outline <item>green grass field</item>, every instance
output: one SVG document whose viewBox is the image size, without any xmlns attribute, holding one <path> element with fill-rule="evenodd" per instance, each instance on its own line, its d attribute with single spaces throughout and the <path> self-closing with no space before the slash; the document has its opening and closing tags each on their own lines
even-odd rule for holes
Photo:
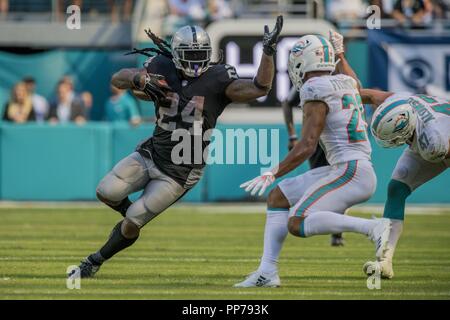
<svg viewBox="0 0 450 320">
<path fill-rule="evenodd" d="M 70 290 L 66 288 L 65 272 L 69 265 L 78 264 L 79 260 L 103 244 L 113 226 L 121 216 L 107 209 L 0 209 L 0 298 L 5 299 L 450 299 L 450 209 L 438 215 L 408 215 L 402 240 L 397 250 L 394 280 L 382 280 L 381 290 L 368 290 L 361 270 L 364 262 L 373 256 L 373 245 L 361 235 L 345 234 L 346 246 L 341 248 L 329 247 L 329 236 L 301 239 L 289 236 L 281 256 L 280 265 L 281 288 L 236 289 L 231 286 L 257 267 L 262 247 L 264 214 L 230 212 L 226 214 L 210 214 L 199 208 L 191 207 L 179 207 L 167 211 L 144 228 L 140 239 L 134 246 L 119 254 L 103 266 L 95 279 L 82 279 L 81 290 Z"/>
</svg>

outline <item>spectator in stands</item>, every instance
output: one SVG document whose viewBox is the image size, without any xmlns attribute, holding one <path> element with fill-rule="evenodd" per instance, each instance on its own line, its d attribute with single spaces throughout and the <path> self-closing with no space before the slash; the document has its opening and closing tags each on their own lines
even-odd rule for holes
<svg viewBox="0 0 450 320">
<path fill-rule="evenodd" d="M 349 20 L 353 19 L 362 18 L 365 14 L 365 7 L 362 0 L 328 0 L 326 10 L 328 18 L 334 21 L 345 20 Z"/>
<path fill-rule="evenodd" d="M 65 123 L 73 121 L 78 124 L 82 124 L 86 122 L 86 112 L 84 104 L 82 99 L 74 94 L 70 84 L 66 81 L 62 80 L 57 84 L 57 95 L 55 99 L 50 106 L 49 117 L 49 121 L 53 123 Z"/>
<path fill-rule="evenodd" d="M 78 94 L 75 90 L 75 86 L 73 78 L 69 75 L 64 75 L 61 81 L 62 81 L 68 84 L 73 95 L 80 98 L 83 102 L 85 110 L 85 115 L 87 120 L 89 117 L 90 111 L 93 105 L 93 97 L 91 93 L 87 91 L 84 91 Z"/>
<path fill-rule="evenodd" d="M 370 5 L 375 5 L 379 7 L 380 8 L 381 18 L 391 18 L 392 10 L 393 12 L 394 2 L 396 0 L 371 0 L 370 3 Z"/>
<path fill-rule="evenodd" d="M 229 0 L 209 0 L 208 3 L 208 10 L 210 15 L 210 19 L 214 21 L 232 17 L 233 16 L 233 12 L 231 8 L 231 5 Z"/>
<path fill-rule="evenodd" d="M 115 23 L 121 21 L 130 21 L 132 12 L 133 4 L 133 0 L 108 0 L 108 3 L 110 7 L 111 13 L 111 20 Z M 121 9 L 121 5 L 122 7 L 122 20 L 121 17 L 120 13 Z"/>
<path fill-rule="evenodd" d="M 83 102 L 84 106 L 86 110 L 86 115 L 87 119 L 90 119 L 90 116 L 89 116 L 92 109 L 93 103 L 93 97 L 91 93 L 87 91 L 85 91 L 81 93 L 80 96 Z"/>
<path fill-rule="evenodd" d="M 169 13 L 164 23 L 164 34 L 170 35 L 176 30 L 181 27 L 185 25 L 192 24 L 197 24 L 203 26 L 206 18 L 207 18 L 206 5 L 206 0 L 168 0 Z"/>
<path fill-rule="evenodd" d="M 0 18 L 5 18 L 7 16 L 9 9 L 9 0 L 0 0 Z"/>
<path fill-rule="evenodd" d="M 427 12 L 431 12 L 432 8 L 432 3 L 428 0 L 397 0 L 394 6 L 394 9 L 392 13 L 393 18 L 397 20 L 400 24 L 406 26 L 411 24 L 414 26 L 421 26 L 426 22 Z"/>
<path fill-rule="evenodd" d="M 35 92 L 36 84 L 35 79 L 31 77 L 24 77 L 23 81 L 26 87 L 28 95 L 31 97 L 33 107 L 36 119 L 36 121 L 41 122 L 45 121 L 47 118 L 48 113 L 49 109 L 49 106 L 47 101 L 46 98 L 40 95 Z"/>
<path fill-rule="evenodd" d="M 26 86 L 24 82 L 19 82 L 12 88 L 10 100 L 6 104 L 4 111 L 3 120 L 12 122 L 17 123 L 24 123 L 30 121 L 35 121 L 35 114 L 33 109 L 32 100 L 27 91 Z"/>
<path fill-rule="evenodd" d="M 121 122 L 126 121 L 130 123 L 131 125 L 136 126 L 141 123 L 141 117 L 140 117 L 136 100 L 125 90 L 119 89 L 113 86 L 111 86 L 112 95 L 106 103 L 105 106 L 105 117 L 107 121 L 114 122 Z"/>
<path fill-rule="evenodd" d="M 440 19 L 445 19 L 450 18 L 450 0 L 431 0 L 432 5 L 433 9 L 432 8 L 433 12 L 432 11 L 433 18 Z"/>
</svg>

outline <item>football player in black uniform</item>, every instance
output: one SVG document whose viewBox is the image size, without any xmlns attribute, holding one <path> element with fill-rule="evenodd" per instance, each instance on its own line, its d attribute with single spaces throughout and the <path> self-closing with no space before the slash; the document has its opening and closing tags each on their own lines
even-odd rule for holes
<svg viewBox="0 0 450 320">
<path fill-rule="evenodd" d="M 298 139 L 293 120 L 293 113 L 292 109 L 300 104 L 300 96 L 298 92 L 295 87 L 292 87 L 287 98 L 282 103 L 282 107 L 285 121 L 288 132 L 289 138 L 288 146 L 288 150 L 291 150 L 297 141 Z M 308 160 L 311 169 L 329 165 L 324 152 L 320 145 L 318 145 L 315 152 Z M 341 234 L 332 234 L 331 237 L 331 246 L 344 246 L 344 240 Z"/>
<path fill-rule="evenodd" d="M 108 240 L 100 249 L 83 260 L 79 268 L 81 278 L 92 277 L 104 262 L 120 251 L 130 246 L 137 240 L 141 228 L 150 221 L 178 200 L 198 182 L 202 175 L 205 164 L 202 154 L 209 142 L 203 137 L 208 130 L 215 127 L 217 119 L 230 102 L 247 102 L 266 95 L 270 91 L 274 75 L 274 61 L 273 56 L 276 51 L 277 40 L 282 28 L 283 18 L 279 16 L 272 32 L 265 25 L 263 41 L 263 53 L 257 73 L 253 80 L 239 78 L 233 66 L 211 62 L 211 41 L 206 31 L 197 26 L 184 26 L 175 33 L 170 44 L 159 38 L 149 31 L 147 33 L 157 47 L 141 50 L 134 49 L 135 53 L 156 53 L 157 55 L 149 58 L 142 69 L 122 69 L 113 76 L 111 84 L 121 89 L 131 89 L 138 98 L 154 100 L 157 116 L 156 127 L 152 136 L 137 147 L 136 151 L 120 161 L 102 180 L 97 187 L 97 198 L 125 217 L 113 229 Z M 128 195 L 143 189 L 141 196 L 133 203 L 129 200 Z M 75 276 L 78 270 L 74 270 L 69 276 Z"/>
</svg>

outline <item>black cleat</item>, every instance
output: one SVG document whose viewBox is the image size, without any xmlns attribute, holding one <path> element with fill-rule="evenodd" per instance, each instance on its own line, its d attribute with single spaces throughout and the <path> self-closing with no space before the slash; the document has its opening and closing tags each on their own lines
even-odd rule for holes
<svg viewBox="0 0 450 320">
<path fill-rule="evenodd" d="M 75 269 L 70 272 L 72 273 L 68 274 L 69 278 L 73 277 L 78 276 L 82 278 L 92 278 L 95 274 L 100 269 L 101 265 L 102 264 L 97 264 L 93 262 L 90 258 L 89 256 L 81 261 L 80 266 L 79 264 L 79 269 Z"/>
<path fill-rule="evenodd" d="M 340 246 L 344 246 L 344 239 L 342 235 L 342 233 L 338 234 L 332 234 L 331 237 L 331 246 L 335 246 L 336 247 Z"/>
</svg>

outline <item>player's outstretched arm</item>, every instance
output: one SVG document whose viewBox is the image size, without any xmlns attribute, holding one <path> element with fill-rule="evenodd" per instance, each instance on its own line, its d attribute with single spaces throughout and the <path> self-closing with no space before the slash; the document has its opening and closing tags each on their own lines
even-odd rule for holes
<svg viewBox="0 0 450 320">
<path fill-rule="evenodd" d="M 364 104 L 370 104 L 375 109 L 384 102 L 387 98 L 393 94 L 392 92 L 382 91 L 383 90 L 369 89 L 361 88 L 360 91 L 361 97 Z"/>
<path fill-rule="evenodd" d="M 270 33 L 267 24 L 264 28 L 263 51 L 261 61 L 258 69 L 257 74 L 253 80 L 243 79 L 239 79 L 232 82 L 227 88 L 225 93 L 229 99 L 235 102 L 248 102 L 266 95 L 270 92 L 274 75 L 274 61 L 273 56 L 276 51 L 276 47 L 279 35 L 281 32 L 283 24 L 283 18 L 280 14 L 277 18 L 277 20 L 274 28 Z"/>
<path fill-rule="evenodd" d="M 345 56 L 344 37 L 340 33 L 330 30 L 329 33 L 329 39 L 333 46 L 335 53 L 336 57 L 336 61 L 338 61 L 337 65 L 336 65 L 338 73 L 347 75 L 351 77 L 357 81 L 358 91 L 361 87 L 361 85 L 358 77 L 346 59 Z"/>
<path fill-rule="evenodd" d="M 322 131 L 325 125 L 326 116 L 328 111 L 328 107 L 325 103 L 318 101 L 306 102 L 303 108 L 303 121 L 302 136 L 301 140 L 297 143 L 280 164 L 274 168 L 251 180 L 241 184 L 240 188 L 245 188 L 245 192 L 250 192 L 253 196 L 259 191 L 258 195 L 262 195 L 269 185 L 270 186 L 275 180 L 275 179 L 283 176 L 296 168 L 310 157 L 315 151 Z"/>
</svg>

